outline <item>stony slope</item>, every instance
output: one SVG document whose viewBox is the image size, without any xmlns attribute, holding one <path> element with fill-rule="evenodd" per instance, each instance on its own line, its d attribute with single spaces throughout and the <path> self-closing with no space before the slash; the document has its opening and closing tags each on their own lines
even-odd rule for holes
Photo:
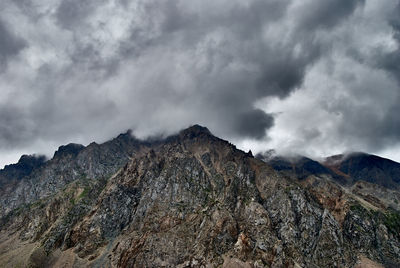
<svg viewBox="0 0 400 268">
<path fill-rule="evenodd" d="M 131 136 L 129 131 L 108 142 L 101 144 L 92 143 L 86 147 L 78 144 L 69 144 L 64 146 L 60 146 L 51 160 L 44 162 L 42 157 L 38 159 L 43 161 L 33 167 L 23 176 L 18 176 L 18 183 L 12 183 L 12 180 L 6 177 L 2 177 L 0 172 L 0 204 L 0 217 L 24 204 L 28 204 L 55 194 L 68 184 L 78 179 L 90 178 L 89 179 L 108 177 L 114 173 L 129 160 L 130 156 L 142 147 L 148 146 L 148 143 L 140 141 Z M 7 167 L 3 171 L 4 174 L 11 167 Z M 16 165 L 20 165 L 21 161 Z"/>
<path fill-rule="evenodd" d="M 47 195 L 38 195 L 30 201 L 25 199 L 23 205 L 9 210 L 1 220 L 0 245 L 0 265 L 43 267 L 302 267 L 354 267 L 360 261 L 378 265 L 395 266 L 400 264 L 400 218 L 397 210 L 385 205 L 380 207 L 358 193 L 356 188 L 345 187 L 326 174 L 308 174 L 300 179 L 275 169 L 270 165 L 239 150 L 228 142 L 215 137 L 204 127 L 194 126 L 176 135 L 155 143 L 143 143 L 127 136 L 112 146 L 91 145 L 96 149 L 74 147 L 57 161 L 57 155 L 44 166 L 54 169 L 59 168 L 63 184 Z M 121 169 L 112 176 L 105 176 L 117 170 L 117 164 L 108 170 L 105 163 L 121 163 L 128 159 Z M 86 176 L 73 176 L 78 168 L 85 171 Z M 3 246 L 11 240 L 18 241 L 10 247 Z M 47 180 L 54 177 L 48 176 L 36 180 Z M 49 183 L 43 183 L 36 187 L 46 187 Z M 24 185 L 25 178 L 15 189 Z M 374 192 L 373 186 L 364 188 Z"/>
</svg>

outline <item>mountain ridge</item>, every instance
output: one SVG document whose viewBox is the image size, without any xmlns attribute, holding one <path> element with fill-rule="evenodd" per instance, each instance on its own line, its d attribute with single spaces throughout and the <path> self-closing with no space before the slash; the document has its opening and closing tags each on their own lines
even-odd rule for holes
<svg viewBox="0 0 400 268">
<path fill-rule="evenodd" d="M 300 164 L 278 167 L 253 157 L 251 153 L 242 151 L 229 142 L 214 136 L 206 127 L 195 125 L 169 137 L 141 142 L 127 133 L 102 144 L 92 143 L 84 148 L 77 146 L 62 147 L 60 153 L 7 191 L 1 189 L 0 201 L 3 209 L 0 215 L 0 266 L 58 267 L 71 263 L 76 267 L 202 267 L 210 266 L 239 267 L 351 267 L 366 261 L 388 266 L 400 264 L 399 209 L 400 194 L 397 190 L 373 183 L 359 180 L 351 184 L 342 183 L 328 173 L 330 169 L 309 158 L 300 158 Z"/>
<path fill-rule="evenodd" d="M 323 172 L 332 174 L 332 172 L 344 178 L 351 176 L 338 168 L 341 163 L 356 156 L 361 156 L 373 158 L 380 161 L 385 161 L 400 167 L 400 163 L 388 158 L 383 157 L 376 155 L 363 152 L 349 152 L 345 154 L 332 155 L 324 158 L 320 161 L 302 155 L 290 156 L 278 155 L 270 149 L 269 152 L 261 153 L 257 154 L 255 157 L 270 164 L 279 170 L 291 169 L 295 169 L 299 163 L 310 165 L 309 168 L 313 165 L 318 171 L 307 172 L 307 166 L 305 169 L 305 174 L 301 175 L 297 171 L 297 175 L 301 177 L 307 176 L 307 174 L 315 174 L 315 172 L 322 174 Z M 50 159 L 46 159 L 45 155 L 39 155 L 35 154 L 31 155 L 22 155 L 20 159 L 17 163 L 5 165 L 4 169 L 0 169 L 0 183 L 1 181 L 1 173 L 13 168 L 23 165 L 23 159 L 38 159 L 37 167 L 34 163 L 29 172 L 25 174 L 14 176 L 20 179 L 28 175 L 35 169 L 40 167 L 40 165 L 56 158 L 62 157 L 62 155 L 77 155 L 83 150 L 90 148 L 100 146 L 95 141 L 86 146 L 81 144 L 73 143 L 62 145 L 55 151 L 53 157 Z M 171 141 L 180 137 L 187 138 L 192 138 L 203 135 L 203 136 L 214 137 L 208 128 L 197 124 L 196 124 L 182 130 L 176 134 L 162 138 L 140 140 L 134 137 L 131 130 L 120 134 L 115 138 L 100 144 L 103 145 L 118 140 L 124 140 L 129 142 L 133 141 L 147 145 L 154 144 Z M 396 177 L 396 183 L 400 183 L 400 172 L 397 180 Z"/>
</svg>

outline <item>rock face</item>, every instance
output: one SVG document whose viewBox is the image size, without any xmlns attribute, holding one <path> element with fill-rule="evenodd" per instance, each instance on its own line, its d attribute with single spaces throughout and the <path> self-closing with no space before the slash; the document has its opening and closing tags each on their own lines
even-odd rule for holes
<svg viewBox="0 0 400 268">
<path fill-rule="evenodd" d="M 376 185 L 345 186 L 337 182 L 332 176 L 314 171 L 327 168 L 312 160 L 303 161 L 302 177 L 288 173 L 237 149 L 231 144 L 212 135 L 208 129 L 196 125 L 164 140 L 150 143 L 139 141 L 125 134 L 103 145 L 92 144 L 86 147 L 74 145 L 60 148 L 53 158 L 21 180 L 6 197 L 2 197 L 2 204 L 12 204 L 4 208 L 0 228 L 0 266 L 87 267 L 352 267 L 365 260 L 390 266 L 400 265 L 400 213 L 378 194 L 377 200 L 365 198 L 370 192 L 387 190 Z M 10 202 L 18 188 L 38 192 L 18 202 Z M 11 238 L 21 243 L 4 251 L 2 245 L 9 242 Z M 397 190 L 387 189 L 388 193 L 396 196 Z M 25 259 L 17 253 L 28 250 Z M 62 182 L 53 187 L 49 187 L 56 179 Z"/>
<path fill-rule="evenodd" d="M 89 179 L 102 178 L 110 176 L 126 163 L 133 154 L 142 147 L 146 147 L 147 143 L 138 140 L 131 136 L 129 131 L 108 142 L 101 144 L 92 143 L 86 147 L 76 144 L 69 144 L 64 146 L 60 146 L 51 160 L 45 162 L 42 156 L 35 162 L 31 160 L 36 165 L 30 165 L 29 172 L 20 172 L 24 155 L 18 164 L 8 166 L 1 172 L 6 173 L 12 168 L 17 169 L 20 175 L 16 177 L 19 181 L 18 184 L 12 183 L 6 183 L 6 180 L 0 176 L 0 181 L 5 182 L 0 189 L 0 217 L 4 216 L 8 213 L 24 204 L 29 204 L 48 197 L 55 194 L 68 184 L 76 180 L 87 178 Z"/>
</svg>

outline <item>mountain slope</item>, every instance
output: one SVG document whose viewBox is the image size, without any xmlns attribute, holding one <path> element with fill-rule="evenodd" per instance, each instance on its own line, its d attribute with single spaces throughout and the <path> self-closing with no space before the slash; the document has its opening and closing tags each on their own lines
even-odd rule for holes
<svg viewBox="0 0 400 268">
<path fill-rule="evenodd" d="M 86 147 L 78 144 L 70 144 L 60 147 L 55 153 L 52 159 L 35 166 L 24 176 L 20 176 L 18 184 L 8 182 L 4 179 L 0 177 L 0 181 L 5 182 L 0 189 L 0 217 L 24 204 L 31 203 L 50 196 L 56 193 L 68 184 L 80 178 L 87 178 L 91 179 L 102 178 L 112 175 L 114 173 L 129 160 L 130 156 L 142 147 L 148 146 L 148 143 L 136 139 L 128 132 L 108 142 L 101 144 L 92 143 Z M 3 172 L 9 169 L 7 166 Z"/>
<path fill-rule="evenodd" d="M 127 163 L 112 176 L 98 176 L 98 180 L 87 177 L 67 178 L 63 188 L 22 208 L 15 209 L 2 218 L 0 237 L 0 266 L 6 264 L 29 264 L 35 267 L 60 267 L 71 264 L 67 267 L 295 267 L 352 267 L 358 261 L 378 262 L 387 265 L 398 265 L 400 261 L 399 213 L 387 208 L 368 207 L 368 203 L 332 180 L 312 174 L 304 178 L 286 176 L 268 164 L 237 149 L 231 144 L 212 135 L 208 129 L 196 125 L 162 141 L 149 144 L 139 142 Z M 119 153 L 114 157 L 119 158 L 122 147 L 108 146 L 102 149 L 78 163 L 88 172 L 100 172 L 95 166 L 105 164 L 93 161 L 94 156 L 102 155 L 105 151 Z M 62 164 L 75 163 L 87 147 L 67 158 L 62 157 Z M 3 246 L 11 240 L 17 241 L 12 248 Z M 110 156 L 113 160 L 113 153 L 105 153 Z M 55 156 L 52 167 L 56 166 Z M 25 256 L 19 252 L 29 252 Z"/>
<path fill-rule="evenodd" d="M 287 176 L 299 179 L 304 179 L 311 175 L 323 175 L 328 176 L 343 185 L 353 185 L 358 182 L 366 182 L 382 186 L 391 189 L 400 189 L 400 163 L 374 155 L 357 152 L 344 155 L 336 155 L 328 157 L 320 162 L 316 161 L 304 156 L 297 156 L 287 157 L 277 155 L 270 151 L 265 153 L 256 155 L 257 158 L 269 164 L 276 170 Z"/>
<path fill-rule="evenodd" d="M 280 156 L 271 151 L 263 154 L 257 154 L 255 157 L 267 163 L 282 174 L 291 178 L 303 180 L 312 175 L 317 176 L 330 176 L 338 182 L 342 184 L 346 184 L 349 182 L 345 174 L 341 174 L 329 166 L 304 156 L 299 155 L 290 157 Z"/>
<path fill-rule="evenodd" d="M 44 156 L 28 155 L 22 155 L 17 164 L 5 165 L 4 169 L 0 170 L 0 189 L 5 187 L 14 185 L 19 182 L 19 180 L 31 174 L 33 170 L 37 169 L 45 163 L 46 159 Z"/>
<path fill-rule="evenodd" d="M 399 189 L 400 185 L 400 163 L 374 155 L 362 153 L 353 153 L 345 156 L 341 155 L 333 156 L 326 159 L 325 164 L 333 170 L 338 171 L 338 173 L 351 178 L 353 182 L 361 181 L 360 180 L 376 184 L 389 188 L 395 188 Z"/>
</svg>

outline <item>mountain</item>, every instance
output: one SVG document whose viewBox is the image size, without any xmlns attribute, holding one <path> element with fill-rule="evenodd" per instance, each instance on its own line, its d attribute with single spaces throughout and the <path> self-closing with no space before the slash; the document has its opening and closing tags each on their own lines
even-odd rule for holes
<svg viewBox="0 0 400 268">
<path fill-rule="evenodd" d="M 400 163 L 374 155 L 359 152 L 357 153 L 353 153 L 346 155 L 337 155 L 329 157 L 325 160 L 325 165 L 327 166 L 340 175 L 351 178 L 353 182 L 361 181 L 360 180 L 376 184 L 389 188 L 394 188 L 399 189 L 400 185 Z"/>
<path fill-rule="evenodd" d="M 286 157 L 277 155 L 272 152 L 267 152 L 267 154 L 257 154 L 256 157 L 272 166 L 275 170 L 280 171 L 288 176 L 294 177 L 300 179 L 304 179 L 311 175 L 332 174 L 331 170 L 318 162 L 307 157 L 298 155 L 290 157 Z"/>
<path fill-rule="evenodd" d="M 291 156 L 290 157 L 277 155 L 273 150 L 271 150 L 264 153 L 259 153 L 255 157 L 267 163 L 282 174 L 289 177 L 296 179 L 303 180 L 310 176 L 314 175 L 323 176 L 328 176 L 334 178 L 338 182 L 342 184 L 348 183 L 347 177 L 335 171 L 329 166 L 304 156 L 299 155 Z"/>
<path fill-rule="evenodd" d="M 276 170 L 287 176 L 302 180 L 312 175 L 324 175 L 332 178 L 342 185 L 353 185 L 358 181 L 371 183 L 391 189 L 400 189 L 400 163 L 374 155 L 359 152 L 355 152 L 344 155 L 334 155 L 327 158 L 320 162 L 314 160 L 304 156 L 299 155 L 293 156 L 280 156 L 271 150 L 255 156 L 257 158 L 269 164 Z"/>
<path fill-rule="evenodd" d="M 0 170 L 0 185 L 8 183 L 17 181 L 24 177 L 29 175 L 33 170 L 41 166 L 46 160 L 45 156 L 27 155 L 22 155 L 17 164 L 5 165 L 4 169 Z"/>
<path fill-rule="evenodd" d="M 3 186 L 0 189 L 0 217 L 4 216 L 10 211 L 19 207 L 24 204 L 32 203 L 38 200 L 46 198 L 56 193 L 65 186 L 72 182 L 81 178 L 95 179 L 103 179 L 110 176 L 126 163 L 129 159 L 139 148 L 148 146 L 147 142 L 140 141 L 133 137 L 129 131 L 112 140 L 102 144 L 92 143 L 86 147 L 78 144 L 71 144 L 60 146 L 50 161 L 43 162 L 26 172 L 25 176 L 20 172 L 21 176 L 17 177 L 20 181 L 17 185 L 6 183 L 8 177 L 0 177 L 0 182 Z M 0 175 L 3 173 L 9 173 L 10 166 L 7 166 L 4 170 L 0 171 Z M 12 166 L 21 166 L 20 161 L 18 164 Z"/>
<path fill-rule="evenodd" d="M 35 168 L 27 175 L 5 189 L 0 196 L 1 207 L 0 234 L 0 267 L 270 267 L 363 267 L 369 265 L 396 267 L 400 266 L 400 214 L 394 200 L 400 200 L 398 190 L 361 180 L 348 184 L 339 183 L 331 174 L 336 174 L 332 169 L 311 159 L 302 158 L 298 161 L 277 160 L 271 164 L 242 151 L 227 141 L 215 137 L 207 128 L 196 125 L 164 139 L 153 141 L 140 141 L 127 132 L 110 141 L 100 145 L 93 143 L 86 147 L 73 144 L 61 147 L 52 158 Z"/>
</svg>

